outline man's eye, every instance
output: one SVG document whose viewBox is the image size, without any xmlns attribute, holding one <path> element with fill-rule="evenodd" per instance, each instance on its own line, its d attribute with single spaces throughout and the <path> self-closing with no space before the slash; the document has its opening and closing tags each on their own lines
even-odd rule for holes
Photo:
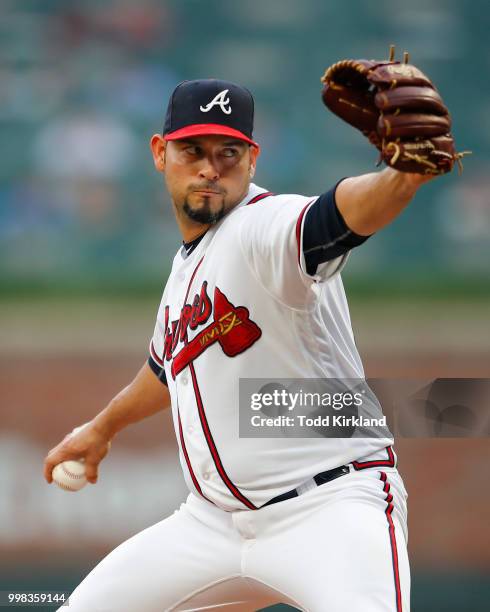
<svg viewBox="0 0 490 612">
<path fill-rule="evenodd" d="M 226 157 L 233 157 L 237 155 L 238 155 L 238 150 L 233 148 L 226 148 L 222 150 L 222 155 Z"/>
<path fill-rule="evenodd" d="M 194 156 L 199 155 L 200 152 L 199 147 L 195 146 L 189 146 L 184 149 L 187 154 Z"/>
</svg>

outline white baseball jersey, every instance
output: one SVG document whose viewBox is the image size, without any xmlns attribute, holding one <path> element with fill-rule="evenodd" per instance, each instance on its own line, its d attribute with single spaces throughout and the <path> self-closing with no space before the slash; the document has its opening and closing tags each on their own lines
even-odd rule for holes
<svg viewBox="0 0 490 612">
<path fill-rule="evenodd" d="M 314 275 L 307 274 L 302 249 L 302 232 L 305 213 L 317 198 L 298 195 L 273 195 L 252 184 L 244 200 L 207 232 L 197 246 L 188 256 L 183 248 L 176 254 L 161 303 L 150 349 L 152 358 L 164 369 L 171 397 L 173 417 L 185 479 L 191 491 L 227 511 L 259 508 L 276 496 L 297 487 L 318 473 L 368 457 L 386 458 L 386 447 L 393 442 L 392 438 L 316 438 L 260 439 L 239 437 L 239 378 L 364 378 L 364 372 L 354 341 L 346 298 L 339 273 L 347 260 L 348 254 L 320 265 Z"/>
</svg>

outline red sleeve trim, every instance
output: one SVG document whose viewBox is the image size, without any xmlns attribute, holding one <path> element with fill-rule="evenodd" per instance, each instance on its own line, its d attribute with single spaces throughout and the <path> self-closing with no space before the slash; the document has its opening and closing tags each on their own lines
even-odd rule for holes
<svg viewBox="0 0 490 612">
<path fill-rule="evenodd" d="M 152 339 L 150 346 L 150 350 L 151 356 L 156 363 L 160 366 L 162 367 L 164 366 L 164 362 L 163 361 L 157 354 L 154 347 L 153 341 Z"/>
</svg>

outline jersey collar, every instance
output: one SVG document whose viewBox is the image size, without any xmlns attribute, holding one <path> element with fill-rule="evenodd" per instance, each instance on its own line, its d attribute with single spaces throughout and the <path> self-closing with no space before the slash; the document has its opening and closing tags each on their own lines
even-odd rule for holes
<svg viewBox="0 0 490 612">
<path fill-rule="evenodd" d="M 231 214 L 236 210 L 246 205 L 256 197 L 263 193 L 268 193 L 268 190 L 261 187 L 253 183 L 250 183 L 249 189 L 246 195 L 239 204 L 236 205 L 217 225 L 219 225 Z M 201 241 L 208 233 L 211 230 L 217 226 L 212 226 L 203 234 L 194 240 L 187 243 L 183 243 L 180 252 L 183 259 L 187 259 L 197 247 Z"/>
</svg>

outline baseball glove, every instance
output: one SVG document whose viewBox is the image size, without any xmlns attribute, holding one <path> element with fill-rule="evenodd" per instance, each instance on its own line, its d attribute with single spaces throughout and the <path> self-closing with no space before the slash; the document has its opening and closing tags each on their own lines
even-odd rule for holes
<svg viewBox="0 0 490 612">
<path fill-rule="evenodd" d="M 394 60 L 395 47 L 391 45 L 389 61 L 363 60 L 344 60 L 329 66 L 321 80 L 324 84 L 322 95 L 323 102 L 331 111 L 362 132 L 380 152 L 379 164 L 383 161 L 390 166 L 404 172 L 437 175 L 450 172 L 456 162 L 462 171 L 461 157 L 471 152 L 456 152 L 451 130 L 451 120 L 448 110 L 430 79 L 413 65 L 408 64 L 408 52 L 404 53 L 403 63 Z"/>
</svg>

